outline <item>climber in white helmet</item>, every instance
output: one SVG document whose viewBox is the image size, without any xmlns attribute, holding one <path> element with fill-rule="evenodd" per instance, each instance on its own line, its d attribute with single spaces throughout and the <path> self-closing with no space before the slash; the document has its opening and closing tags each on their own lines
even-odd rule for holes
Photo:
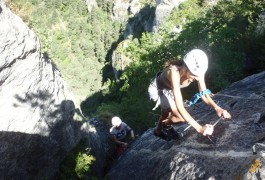
<svg viewBox="0 0 265 180">
<path fill-rule="evenodd" d="M 206 54 L 202 50 L 198 49 L 193 49 L 184 56 L 183 60 L 177 60 L 166 63 L 163 71 L 158 74 L 156 78 L 157 88 L 160 93 L 159 93 L 161 104 L 161 113 L 159 121 L 155 130 L 154 129 L 154 134 L 164 139 L 167 134 L 163 134 L 162 126 L 166 126 L 178 122 L 185 122 L 185 121 L 195 128 L 198 133 L 205 135 L 211 135 L 213 132 L 213 125 L 207 124 L 202 126 L 196 121 L 193 118 L 184 107 L 182 94 L 180 89 L 188 86 L 192 81 L 197 81 L 198 85 L 199 92 L 203 92 L 207 89 L 205 84 L 204 75 L 207 70 L 208 66 L 208 59 Z M 206 94 L 201 97 L 204 102 L 208 105 L 215 110 L 218 116 L 224 119 L 230 119 L 231 115 L 225 110 L 218 106 L 212 99 L 209 94 Z"/>
<path fill-rule="evenodd" d="M 118 117 L 116 116 L 114 117 L 113 117 L 111 121 L 112 123 L 112 127 L 110 129 L 110 134 L 115 143 L 119 146 L 123 146 L 127 147 L 128 143 L 126 141 L 127 136 L 130 134 L 131 138 L 134 139 L 135 137 L 134 132 L 125 122 L 121 122 L 123 121 Z"/>
</svg>

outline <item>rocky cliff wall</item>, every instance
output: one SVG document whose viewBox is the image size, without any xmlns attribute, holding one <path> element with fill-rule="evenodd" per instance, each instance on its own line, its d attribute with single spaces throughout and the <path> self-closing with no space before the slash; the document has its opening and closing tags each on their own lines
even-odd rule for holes
<svg viewBox="0 0 265 180">
<path fill-rule="evenodd" d="M 76 120 L 82 116 L 77 116 L 78 109 L 73 94 L 68 90 L 66 85 L 55 65 L 52 63 L 47 54 L 43 56 L 40 53 L 40 42 L 34 33 L 24 24 L 20 18 L 12 13 L 6 6 L 3 1 L 0 1 L 0 102 L 0 179 L 52 179 L 57 171 L 59 164 L 70 150 L 74 147 L 81 137 L 81 121 Z"/>
<path fill-rule="evenodd" d="M 159 28 L 160 24 L 161 25 L 165 18 L 169 16 L 171 12 L 174 8 L 179 6 L 181 3 L 185 1 L 186 0 L 156 0 L 156 3 L 155 18 L 154 17 L 152 32 L 157 32 Z"/>
<path fill-rule="evenodd" d="M 232 120 L 223 120 L 216 124 L 213 136 L 206 137 L 199 134 L 192 128 L 184 132 L 184 136 L 176 140 L 166 141 L 153 135 L 153 129 L 149 129 L 140 137 L 132 143 L 126 153 L 119 158 L 106 177 L 112 180 L 121 179 L 138 179 L 147 180 L 152 179 L 156 180 L 169 179 L 221 179 L 225 180 L 230 179 L 246 179 L 250 180 L 259 179 L 265 179 L 265 103 L 265 71 L 246 78 L 233 84 L 222 92 L 216 94 L 213 98 L 220 106 L 228 110 L 232 116 Z M 214 124 L 218 118 L 214 110 L 211 109 L 201 102 L 187 110 L 202 124 L 210 123 Z M 177 124 L 174 129 L 183 132 Z"/>
</svg>

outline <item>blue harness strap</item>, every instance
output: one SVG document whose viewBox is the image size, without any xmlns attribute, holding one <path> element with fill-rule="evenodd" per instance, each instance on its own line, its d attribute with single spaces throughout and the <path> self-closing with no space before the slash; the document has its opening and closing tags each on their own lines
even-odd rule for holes
<svg viewBox="0 0 265 180">
<path fill-rule="evenodd" d="M 203 96 L 207 94 L 210 95 L 211 93 L 212 92 L 208 89 L 205 90 L 195 94 L 191 99 L 191 100 L 187 102 L 187 105 L 190 106 L 196 103 L 197 103 L 198 100 Z"/>
</svg>

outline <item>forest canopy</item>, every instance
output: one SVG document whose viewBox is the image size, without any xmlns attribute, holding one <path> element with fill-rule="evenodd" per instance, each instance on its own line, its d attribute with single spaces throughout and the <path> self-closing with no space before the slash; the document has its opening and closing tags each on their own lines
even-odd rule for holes
<svg viewBox="0 0 265 180">
<path fill-rule="evenodd" d="M 142 25 L 149 17 L 145 14 L 142 19 L 136 18 L 131 18 L 123 22 L 118 21 L 113 18 L 113 1 L 97 1 L 97 5 L 89 11 L 84 0 L 68 1 L 9 0 L 8 4 L 15 13 L 19 15 L 40 38 L 42 53 L 53 60 L 71 89 L 81 102 L 82 111 L 88 117 L 99 115 L 103 118 L 109 113 L 120 116 L 137 131 L 141 132 L 147 128 L 154 126 L 157 117 L 150 116 L 154 103 L 148 100 L 147 90 L 150 80 L 154 77 L 155 73 L 161 70 L 164 63 L 173 58 L 182 58 L 186 52 L 194 48 L 200 48 L 207 53 L 209 60 L 209 68 L 206 75 L 207 86 L 215 93 L 222 90 L 230 84 L 247 76 L 265 70 L 265 50 L 264 25 L 261 21 L 261 14 L 264 13 L 265 2 L 261 0 L 220 0 L 214 7 L 205 0 L 187 0 L 177 8 L 173 9 L 170 15 L 163 22 L 156 33 L 145 31 Z M 141 21 L 133 36 L 125 37 L 126 26 L 136 20 Z M 147 1 L 141 1 L 143 9 L 147 9 L 150 17 L 155 17 L 154 4 Z M 129 64 L 124 69 L 118 70 L 115 77 L 113 71 L 113 61 L 118 62 L 120 57 L 127 57 L 118 63 Z M 197 90 L 195 83 L 185 90 L 184 97 L 189 99 Z M 119 54 L 119 57 L 113 56 L 114 52 Z"/>
<path fill-rule="evenodd" d="M 141 8 L 139 12 L 132 17 L 124 17 L 124 22 L 113 18 L 115 1 L 109 0 L 97 0 L 95 5 L 89 10 L 85 0 L 4 0 L 13 12 L 22 18 L 37 35 L 41 43 L 41 52 L 45 58 L 50 58 L 57 67 L 75 96 L 81 104 L 82 112 L 88 118 L 97 116 L 109 126 L 111 116 L 117 115 L 133 128 L 136 134 L 140 134 L 150 127 L 154 127 L 159 115 L 159 110 L 151 111 L 155 103 L 150 101 L 147 92 L 148 85 L 158 71 L 162 70 L 164 63 L 172 59 L 180 59 L 189 51 L 194 48 L 199 48 L 205 51 L 209 59 L 209 66 L 206 76 L 206 83 L 209 89 L 214 93 L 221 91 L 232 83 L 252 74 L 264 71 L 265 67 L 265 0 L 219 0 L 217 4 L 213 6 L 209 4 L 210 0 L 187 0 L 174 9 L 171 13 L 160 25 L 156 32 L 146 30 L 145 26 L 153 20 L 156 14 L 154 1 L 148 0 L 140 0 Z M 87 153 L 86 144 L 81 141 L 65 159 L 61 166 L 59 179 L 81 179 L 91 173 L 89 168 L 95 158 Z M 190 99 L 192 95 L 198 91 L 196 83 L 192 83 L 183 93 L 184 98 Z M 130 29 L 131 35 L 127 37 L 128 27 L 134 24 L 134 28 Z"/>
</svg>

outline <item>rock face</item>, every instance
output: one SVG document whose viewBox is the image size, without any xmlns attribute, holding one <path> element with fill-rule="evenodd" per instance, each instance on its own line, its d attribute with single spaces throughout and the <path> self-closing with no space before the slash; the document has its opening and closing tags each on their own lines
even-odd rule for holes
<svg viewBox="0 0 265 180">
<path fill-rule="evenodd" d="M 141 8 L 140 11 L 135 14 L 132 14 L 134 15 L 130 17 L 126 25 L 126 29 L 124 33 L 124 39 L 126 39 L 130 36 L 138 36 L 143 32 L 151 32 L 152 30 L 154 15 L 153 8 L 148 6 Z"/>
<path fill-rule="evenodd" d="M 223 120 L 216 124 L 213 136 L 207 137 L 200 135 L 192 128 L 184 132 L 184 137 L 177 140 L 172 140 L 168 142 L 158 138 L 153 135 L 153 129 L 150 129 L 134 142 L 122 157 L 115 164 L 107 175 L 109 179 L 169 179 L 265 179 L 265 156 L 264 152 L 265 148 L 265 115 L 265 72 L 250 76 L 233 84 L 222 92 L 215 95 L 213 98 L 222 107 L 228 110 L 232 116 L 232 120 Z M 209 109 L 204 103 L 200 102 L 195 106 L 189 108 L 188 111 L 192 114 L 195 119 L 200 120 L 200 124 L 204 124 L 209 123 L 214 124 L 218 118 L 214 110 Z M 253 153 L 253 146 L 255 150 L 256 154 Z"/>
<path fill-rule="evenodd" d="M 78 108 L 72 94 L 67 88 L 64 82 L 55 66 L 49 59 L 47 54 L 43 56 L 40 53 L 40 44 L 38 39 L 34 33 L 24 24 L 20 18 L 13 14 L 6 6 L 3 1 L 0 1 L 0 100 L 0 154 L 1 158 L 0 163 L 0 179 L 51 179 L 58 169 L 59 164 L 69 151 L 74 147 L 81 137 L 80 129 L 81 123 L 77 120 L 76 111 Z"/>
<path fill-rule="evenodd" d="M 157 32 L 160 26 L 166 18 L 167 17 L 169 16 L 174 8 L 178 8 L 180 4 L 186 1 L 187 0 L 156 0 L 156 4 L 155 17 L 153 23 L 152 33 L 153 32 Z M 213 6 L 217 4 L 218 0 L 205 0 L 203 2 L 210 6 Z"/>
<path fill-rule="evenodd" d="M 262 35 L 264 32 L 265 27 L 264 29 L 265 25 L 265 8 L 262 13 L 259 15 L 259 19 L 258 24 L 256 29 L 256 33 L 260 35 Z"/>
<path fill-rule="evenodd" d="M 113 161 L 115 158 L 115 145 L 114 143 L 109 136 L 109 131 L 110 127 L 106 122 L 105 124 L 102 120 L 95 117 L 91 119 L 90 119 L 88 123 L 86 124 L 91 126 L 89 134 L 88 143 L 94 156 L 97 160 L 91 165 L 92 176 L 95 176 L 100 179 L 104 178 L 104 177 L 109 170 Z"/>
<path fill-rule="evenodd" d="M 152 32 L 157 32 L 160 25 L 164 20 L 167 16 L 169 16 L 174 7 L 178 7 L 179 5 L 180 4 L 186 0 L 156 0 L 156 4 L 155 17 L 153 24 L 153 27 Z"/>
<path fill-rule="evenodd" d="M 129 16 L 132 16 L 139 12 L 141 8 L 141 5 L 139 0 L 116 0 L 114 1 L 113 2 L 113 19 L 118 20 L 118 21 L 123 22 L 127 20 Z"/>
<path fill-rule="evenodd" d="M 96 0 L 85 0 L 87 7 L 87 8 L 90 13 L 91 11 L 94 6 L 97 7 L 97 3 Z"/>
<path fill-rule="evenodd" d="M 131 61 L 131 59 L 125 55 L 122 51 L 124 49 L 128 47 L 128 43 L 131 41 L 127 39 L 118 44 L 118 47 L 113 51 L 112 58 L 112 65 L 114 74 L 116 79 L 118 80 L 119 76 L 118 71 L 123 71 L 125 67 L 127 67 Z"/>
</svg>

